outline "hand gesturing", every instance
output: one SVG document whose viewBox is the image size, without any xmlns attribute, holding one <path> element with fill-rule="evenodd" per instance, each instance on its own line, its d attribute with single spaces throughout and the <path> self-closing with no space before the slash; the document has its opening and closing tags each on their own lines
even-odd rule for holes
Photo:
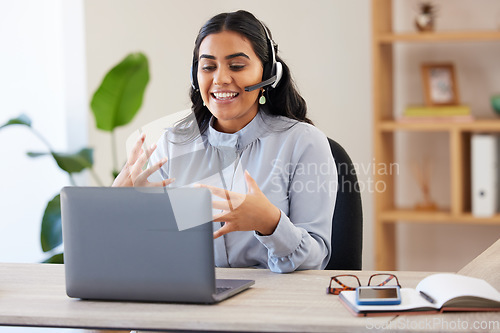
<svg viewBox="0 0 500 333">
<path fill-rule="evenodd" d="M 148 149 L 144 150 L 142 147 L 145 140 L 145 134 L 142 134 L 136 142 L 124 167 L 114 181 L 112 186 L 117 187 L 157 187 L 169 185 L 175 180 L 171 178 L 158 182 L 152 183 L 148 181 L 148 177 L 158 170 L 167 162 L 167 158 L 162 159 L 161 161 L 143 171 L 143 167 L 147 162 L 149 158 L 156 148 L 156 144 L 154 144 Z"/>
<path fill-rule="evenodd" d="M 214 239 L 233 231 L 247 231 L 254 230 L 263 235 L 271 235 L 276 228 L 281 216 L 281 211 L 270 202 L 247 171 L 245 171 L 245 180 L 248 187 L 248 191 L 246 195 L 207 185 L 201 184 L 197 186 L 208 188 L 214 195 L 226 200 L 221 201 L 213 201 L 213 208 L 223 210 L 223 212 L 213 217 L 213 222 L 225 222 L 224 226 L 214 233 Z"/>
</svg>

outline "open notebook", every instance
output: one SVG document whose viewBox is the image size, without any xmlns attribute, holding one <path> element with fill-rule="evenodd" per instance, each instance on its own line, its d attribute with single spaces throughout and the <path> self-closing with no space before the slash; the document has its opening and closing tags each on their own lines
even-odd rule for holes
<svg viewBox="0 0 500 333">
<path fill-rule="evenodd" d="M 449 311 L 500 311 L 500 292 L 485 281 L 481 279 L 448 273 L 439 273 L 427 277 L 420 282 L 415 289 L 409 288 L 401 288 L 401 294 L 402 302 L 398 305 L 357 305 L 356 300 L 355 291 L 342 291 L 339 297 L 340 301 L 356 316 L 378 316 L 400 314 L 414 314 L 435 313 Z"/>
</svg>

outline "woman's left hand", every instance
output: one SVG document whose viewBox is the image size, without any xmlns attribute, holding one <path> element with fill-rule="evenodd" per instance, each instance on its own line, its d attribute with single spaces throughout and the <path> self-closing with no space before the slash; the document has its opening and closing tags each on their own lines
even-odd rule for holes
<svg viewBox="0 0 500 333">
<path fill-rule="evenodd" d="M 217 238 L 228 233 L 235 231 L 249 231 L 254 230 L 263 235 L 272 235 L 277 226 L 281 216 L 281 211 L 270 202 L 247 171 L 245 171 L 245 178 L 248 188 L 248 192 L 246 195 L 207 185 L 198 185 L 209 189 L 213 195 L 226 199 L 223 201 L 213 201 L 213 208 L 223 210 L 223 212 L 214 216 L 213 222 L 225 222 L 224 226 L 214 233 L 214 238 Z"/>
</svg>

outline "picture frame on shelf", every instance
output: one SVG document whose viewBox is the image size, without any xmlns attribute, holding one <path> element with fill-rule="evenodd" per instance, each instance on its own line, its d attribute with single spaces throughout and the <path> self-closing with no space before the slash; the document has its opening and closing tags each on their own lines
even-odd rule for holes
<svg viewBox="0 0 500 333">
<path fill-rule="evenodd" d="M 424 63 L 421 67 L 425 101 L 425 105 L 431 106 L 459 105 L 459 96 L 455 70 L 455 66 L 451 63 Z"/>
</svg>

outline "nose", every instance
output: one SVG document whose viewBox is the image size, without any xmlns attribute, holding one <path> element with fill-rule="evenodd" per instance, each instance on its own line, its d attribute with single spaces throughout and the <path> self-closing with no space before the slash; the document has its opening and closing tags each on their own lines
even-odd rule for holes
<svg viewBox="0 0 500 333">
<path fill-rule="evenodd" d="M 222 86 L 231 83 L 232 79 L 231 74 L 229 70 L 223 66 L 219 66 L 215 72 L 214 73 L 213 82 L 215 85 Z"/>
</svg>

